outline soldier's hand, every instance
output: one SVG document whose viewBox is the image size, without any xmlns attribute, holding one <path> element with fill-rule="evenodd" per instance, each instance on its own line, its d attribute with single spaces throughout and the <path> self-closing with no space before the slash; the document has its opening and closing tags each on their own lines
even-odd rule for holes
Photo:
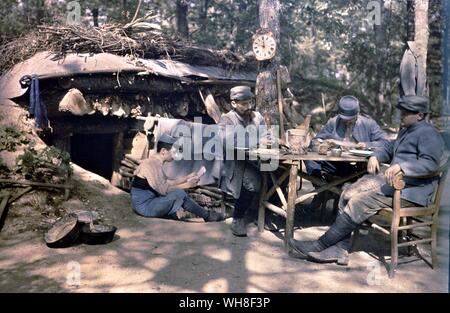
<svg viewBox="0 0 450 313">
<path fill-rule="evenodd" d="M 197 173 L 194 172 L 186 176 L 186 181 L 189 180 L 194 179 L 192 178 L 197 177 Z"/>
<path fill-rule="evenodd" d="M 375 156 L 371 156 L 369 159 L 368 163 L 367 168 L 368 173 L 373 174 L 375 174 L 379 172 L 380 168 L 379 163 L 376 157 Z"/>
<path fill-rule="evenodd" d="M 189 188 L 193 188 L 197 186 L 200 179 L 198 177 L 194 177 L 187 180 L 187 181 Z"/>
<path fill-rule="evenodd" d="M 385 171 L 385 177 L 389 185 L 393 186 L 394 181 L 394 177 L 402 171 L 400 165 L 396 164 L 391 166 Z"/>
<path fill-rule="evenodd" d="M 362 142 L 356 144 L 356 149 L 367 149 L 368 147 L 368 145 L 366 143 Z"/>
</svg>

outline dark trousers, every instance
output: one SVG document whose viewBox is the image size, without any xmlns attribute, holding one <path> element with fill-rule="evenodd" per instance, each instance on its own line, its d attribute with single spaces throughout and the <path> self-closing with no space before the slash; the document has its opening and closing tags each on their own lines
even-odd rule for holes
<svg viewBox="0 0 450 313">
<path fill-rule="evenodd" d="M 358 166 L 345 162 L 340 162 L 318 161 L 304 161 L 307 170 L 307 174 L 313 176 L 318 177 L 322 177 L 322 172 L 335 176 L 345 176 L 353 173 L 358 170 Z"/>
<path fill-rule="evenodd" d="M 239 219 L 244 217 L 248 209 L 252 208 L 258 198 L 259 192 L 261 188 L 261 176 L 257 169 L 252 164 L 246 164 L 243 176 L 243 180 L 240 194 L 239 198 L 235 201 L 235 207 L 233 213 L 233 219 Z"/>
</svg>

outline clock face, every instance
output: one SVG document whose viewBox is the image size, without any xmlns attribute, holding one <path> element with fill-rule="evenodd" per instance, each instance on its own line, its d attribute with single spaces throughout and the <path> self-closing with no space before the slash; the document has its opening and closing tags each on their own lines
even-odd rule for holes
<svg viewBox="0 0 450 313">
<path fill-rule="evenodd" d="M 276 42 L 274 37 L 269 34 L 263 34 L 255 37 L 253 44 L 253 51 L 255 54 L 257 60 L 266 60 L 270 59 L 274 57 L 276 52 Z"/>
</svg>

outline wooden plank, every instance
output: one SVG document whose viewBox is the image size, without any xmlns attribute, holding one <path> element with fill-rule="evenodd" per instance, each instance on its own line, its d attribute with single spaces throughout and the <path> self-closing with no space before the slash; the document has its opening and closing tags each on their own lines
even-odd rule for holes
<svg viewBox="0 0 450 313">
<path fill-rule="evenodd" d="M 3 196 L 1 201 L 0 204 L 0 231 L 2 230 L 6 217 L 6 216 L 8 212 L 7 207 L 10 194 L 8 193 Z"/>
<path fill-rule="evenodd" d="M 125 154 L 125 158 L 129 161 L 130 161 L 136 164 L 137 165 L 139 165 L 141 162 L 141 160 L 139 160 L 131 155 L 129 154 Z"/>
<path fill-rule="evenodd" d="M 284 122 L 283 103 L 283 98 L 281 86 L 281 76 L 280 69 L 277 69 L 277 92 L 278 104 L 279 116 L 280 122 L 279 122 L 281 137 L 281 138 L 285 143 L 286 138 L 285 137 Z"/>
<path fill-rule="evenodd" d="M 259 200 L 258 217 L 258 229 L 259 233 L 264 231 L 265 219 L 265 208 L 264 203 L 265 195 L 267 187 L 267 172 L 262 172 L 262 182 L 261 195 Z"/>
<path fill-rule="evenodd" d="M 287 212 L 281 208 L 278 207 L 266 201 L 263 201 L 263 205 L 268 209 L 279 215 L 280 215 L 285 218 L 287 218 Z"/>
<path fill-rule="evenodd" d="M 287 207 L 287 202 L 283 193 L 280 187 L 275 180 L 273 173 L 270 173 L 270 177 L 272 181 L 273 185 L 276 189 L 276 191 L 284 207 Z"/>
<path fill-rule="evenodd" d="M 307 174 L 300 171 L 298 175 L 303 178 L 319 186 L 320 187 L 326 184 L 327 183 L 318 178 Z M 335 187 L 331 187 L 329 190 L 336 194 L 340 195 L 342 191 L 340 188 Z"/>
<path fill-rule="evenodd" d="M 56 184 L 46 183 L 42 183 L 27 181 L 22 181 L 7 179 L 0 179 L 0 183 L 12 184 L 17 185 L 24 185 L 42 187 L 56 188 L 65 189 L 70 189 L 74 187 L 72 185 L 64 184 Z"/>
<path fill-rule="evenodd" d="M 335 181 L 322 186 L 316 189 L 312 192 L 304 195 L 300 197 L 295 200 L 295 204 L 301 203 L 307 199 L 316 195 L 319 193 L 341 184 L 342 184 L 348 181 L 365 173 L 365 171 L 361 171 L 363 172 L 358 172 L 344 178 L 339 179 Z"/>
<path fill-rule="evenodd" d="M 24 189 L 15 195 L 10 198 L 8 202 L 8 204 L 12 204 L 13 202 L 17 200 L 25 194 L 32 190 L 34 188 L 32 187 L 28 187 Z"/>
<path fill-rule="evenodd" d="M 120 169 L 119 167 L 119 172 L 122 176 L 130 178 L 133 178 L 134 176 L 133 174 L 127 171 L 123 170 L 122 166 Z"/>
<path fill-rule="evenodd" d="M 194 190 L 196 191 L 194 192 L 204 194 L 208 196 L 212 197 L 216 199 L 221 200 L 223 199 L 223 195 L 220 194 L 220 195 L 216 193 L 209 190 L 207 190 L 202 188 L 198 188 Z"/>
<path fill-rule="evenodd" d="M 302 161 L 306 160 L 321 161 L 327 161 L 348 162 L 368 162 L 368 159 L 364 157 L 354 156 L 349 153 L 343 152 L 341 156 L 337 157 L 325 155 L 321 155 L 316 152 L 309 152 L 306 154 L 301 155 L 283 154 L 279 154 L 279 160 L 286 161 L 287 164 L 290 161 Z"/>
<path fill-rule="evenodd" d="M 120 161 L 120 164 L 133 170 L 135 170 L 136 169 L 138 165 L 133 162 L 128 161 L 128 160 L 125 159 Z"/>
<path fill-rule="evenodd" d="M 407 230 L 416 228 L 421 227 L 429 227 L 434 223 L 432 222 L 426 222 L 422 223 L 415 223 L 399 227 L 399 230 Z"/>
<path fill-rule="evenodd" d="M 286 248 L 289 252 L 289 245 L 288 243 L 289 239 L 293 237 L 294 216 L 295 206 L 295 200 L 297 196 L 297 184 L 298 166 L 297 164 L 293 164 L 290 170 L 289 181 L 288 201 L 286 219 L 285 245 Z"/>
<path fill-rule="evenodd" d="M 266 200 L 270 199 L 270 198 L 276 190 L 276 185 L 281 185 L 284 181 L 289 175 L 290 171 L 288 168 L 280 177 L 277 181 L 277 184 L 271 187 L 271 188 L 266 194 L 264 198 L 264 200 Z"/>
<path fill-rule="evenodd" d="M 432 241 L 432 239 L 430 237 L 429 239 L 425 239 L 410 241 L 402 243 L 400 243 L 397 245 L 399 248 L 402 247 L 414 245 L 425 243 L 431 243 Z"/>
</svg>

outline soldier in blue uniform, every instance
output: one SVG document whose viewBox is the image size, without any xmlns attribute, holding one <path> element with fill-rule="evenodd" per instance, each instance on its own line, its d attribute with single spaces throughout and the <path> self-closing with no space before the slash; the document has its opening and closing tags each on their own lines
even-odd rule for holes
<svg viewBox="0 0 450 313">
<path fill-rule="evenodd" d="M 354 148 L 365 149 L 370 148 L 374 150 L 381 148 L 389 141 L 387 135 L 373 119 L 360 114 L 360 105 L 358 99 L 352 96 L 343 96 L 338 103 L 339 114 L 328 121 L 315 138 L 330 141 L 336 140 Z M 349 175 L 357 170 L 356 166 L 348 163 L 338 162 L 316 161 L 305 161 L 307 172 L 310 175 L 324 179 L 326 175 L 339 176 L 344 176 Z M 320 194 L 313 199 L 310 209 L 317 207 L 322 201 Z"/>
<path fill-rule="evenodd" d="M 261 187 L 261 176 L 257 165 L 248 160 L 238 160 L 225 157 L 221 171 L 221 175 L 219 185 L 224 192 L 231 194 L 236 201 L 231 228 L 232 233 L 236 236 L 246 236 L 247 234 L 244 217 L 247 210 L 256 200 Z M 258 112 L 254 111 L 255 107 L 254 95 L 249 87 L 245 86 L 237 86 L 230 89 L 230 98 L 233 109 L 229 112 L 221 117 L 218 124 L 220 128 L 226 153 L 229 155 L 230 151 L 226 152 L 227 148 L 235 149 L 236 147 L 245 148 L 254 148 L 250 139 L 237 137 L 247 135 L 238 131 L 253 125 L 257 131 L 260 126 L 265 125 L 263 116 Z M 234 151 L 230 153 L 235 157 Z"/>
<path fill-rule="evenodd" d="M 376 152 L 374 156 L 370 157 L 367 168 L 369 173 L 374 174 L 379 171 L 379 162 L 390 163 L 389 168 L 384 172 L 385 183 L 380 184 L 375 188 L 362 193 L 358 193 L 351 197 L 328 231 L 317 240 L 313 241 L 298 241 L 291 238 L 290 245 L 299 257 L 318 262 L 337 262 L 346 266 L 348 259 L 349 240 L 352 232 L 360 224 L 386 206 L 392 206 L 392 198 L 394 190 L 392 186 L 394 177 L 401 172 L 407 177 L 431 176 L 437 170 L 444 160 L 444 143 L 442 137 L 434 127 L 424 120 L 429 109 L 429 101 L 427 97 L 419 96 L 404 96 L 399 101 L 397 106 L 401 111 L 402 128 L 399 133 L 397 139 Z M 424 206 L 430 203 L 438 177 L 423 179 L 415 178 L 406 180 L 406 187 L 401 191 L 402 207 L 421 205 Z"/>
</svg>

